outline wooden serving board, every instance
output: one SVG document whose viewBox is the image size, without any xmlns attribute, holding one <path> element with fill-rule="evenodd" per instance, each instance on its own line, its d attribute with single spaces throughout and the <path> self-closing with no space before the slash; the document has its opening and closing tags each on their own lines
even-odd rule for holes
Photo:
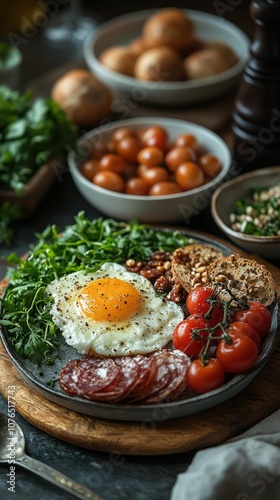
<svg viewBox="0 0 280 500">
<path fill-rule="evenodd" d="M 280 338 L 277 346 L 269 361 L 249 386 L 238 395 L 226 402 L 197 414 L 177 419 L 169 420 L 165 419 L 164 405 L 161 406 L 158 419 L 153 422 L 133 422 L 106 420 L 83 415 L 74 411 L 69 410 L 49 401 L 26 384 L 9 358 L 0 341 L 0 391 L 7 400 L 10 386 L 15 386 L 14 396 L 16 403 L 16 410 L 32 424 L 55 437 L 78 446 L 90 449 L 114 453 L 132 455 L 163 455 L 191 451 L 218 444 L 242 432 L 280 408 Z M 265 264 L 272 274 L 275 280 L 278 293 L 280 294 L 280 269 L 256 257 L 259 262 Z M 4 279 L 0 283 L 0 290 L 5 288 L 8 282 Z"/>
</svg>

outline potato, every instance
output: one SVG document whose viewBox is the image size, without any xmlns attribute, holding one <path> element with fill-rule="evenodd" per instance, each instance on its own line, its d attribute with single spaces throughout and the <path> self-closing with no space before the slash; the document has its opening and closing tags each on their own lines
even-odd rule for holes
<svg viewBox="0 0 280 500">
<path fill-rule="evenodd" d="M 209 48 L 219 52 L 221 53 L 223 58 L 227 61 L 228 67 L 232 67 L 233 66 L 237 63 L 238 59 L 236 55 L 232 49 L 227 45 L 220 41 L 216 40 L 210 40 L 205 43 L 205 48 Z"/>
<path fill-rule="evenodd" d="M 135 39 L 130 43 L 129 47 L 130 51 L 138 57 L 140 55 L 146 50 L 147 50 L 147 48 L 143 38 L 141 37 Z"/>
<path fill-rule="evenodd" d="M 150 48 L 165 46 L 172 48 L 180 52 L 185 52 L 193 40 L 194 28 L 192 21 L 186 16 L 184 12 L 179 9 L 173 8 L 168 9 L 164 9 L 151 16 L 145 23 L 142 31 L 145 44 Z"/>
<path fill-rule="evenodd" d="M 191 80 L 200 79 L 207 77 L 213 76 L 221 73 L 229 69 L 229 62 L 227 58 L 219 51 L 210 48 L 208 49 L 204 49 L 193 53 L 184 59 L 183 64 L 185 72 L 185 76 L 187 80 Z"/>
<path fill-rule="evenodd" d="M 133 76 L 134 72 L 134 68 L 137 57 L 137 55 L 130 50 L 129 47 L 119 46 L 115 46 L 110 48 L 109 48 L 102 52 L 99 57 L 100 62 L 113 71 L 129 76 Z"/>
<path fill-rule="evenodd" d="M 75 124 L 87 127 L 97 124 L 103 118 L 109 115 L 111 111 L 112 96 L 110 90 L 101 82 L 97 79 L 87 70 L 71 70 L 65 74 L 55 82 L 51 92 L 52 99 L 57 102 Z"/>
<path fill-rule="evenodd" d="M 184 74 L 183 61 L 176 51 L 168 47 L 160 47 L 148 50 L 141 55 L 137 60 L 134 73 L 136 78 L 144 80 L 159 81 L 178 81 L 183 79 Z"/>
</svg>

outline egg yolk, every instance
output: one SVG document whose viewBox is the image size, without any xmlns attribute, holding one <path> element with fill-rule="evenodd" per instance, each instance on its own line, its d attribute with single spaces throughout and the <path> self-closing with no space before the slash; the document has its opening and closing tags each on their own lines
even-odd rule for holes
<svg viewBox="0 0 280 500">
<path fill-rule="evenodd" d="M 112 322 L 121 321 L 129 318 L 135 314 L 141 307 L 141 297 L 138 291 L 132 284 L 117 278 L 102 278 L 91 282 L 83 288 L 78 297 L 78 304 L 84 315 L 96 321 L 107 321 Z"/>
</svg>

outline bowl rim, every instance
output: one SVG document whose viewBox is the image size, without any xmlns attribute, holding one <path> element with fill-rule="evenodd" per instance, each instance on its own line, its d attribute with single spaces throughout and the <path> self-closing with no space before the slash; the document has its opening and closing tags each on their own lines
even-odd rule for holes
<svg viewBox="0 0 280 500">
<path fill-rule="evenodd" d="M 194 22 L 200 21 L 209 23 L 215 26 L 227 27 L 230 31 L 235 33 L 243 47 L 241 54 L 239 54 L 237 63 L 232 67 L 220 74 L 190 81 L 167 82 L 142 80 L 115 72 L 111 70 L 101 63 L 95 53 L 95 45 L 106 30 L 109 30 L 126 21 L 137 21 L 145 20 L 152 14 L 161 9 L 152 9 L 140 10 L 119 16 L 103 23 L 91 34 L 85 39 L 84 46 L 84 57 L 89 65 L 89 59 L 103 74 L 109 78 L 113 78 L 117 83 L 128 86 L 136 83 L 151 91 L 156 90 L 163 91 L 174 90 L 192 90 L 220 84 L 240 74 L 248 58 L 249 54 L 250 41 L 247 35 L 237 26 L 229 21 L 222 19 L 212 14 L 197 10 L 189 9 L 180 9 L 187 13 Z"/>
<path fill-rule="evenodd" d="M 261 242 L 275 244 L 280 242 L 280 236 L 257 236 L 245 234 L 238 231 L 233 230 L 230 226 L 225 223 L 221 217 L 217 209 L 217 203 L 220 196 L 225 190 L 230 189 L 235 186 L 243 182 L 244 180 L 252 178 L 257 177 L 267 176 L 273 173 L 275 174 L 279 173 L 279 183 L 280 181 L 280 165 L 273 166 L 262 168 L 247 172 L 225 182 L 217 188 L 212 197 L 210 206 L 212 215 L 217 225 L 229 236 L 237 240 L 243 240 L 244 242 L 261 243 Z"/>
<path fill-rule="evenodd" d="M 202 131 L 216 141 L 223 149 L 226 159 L 219 174 L 209 182 L 191 190 L 187 190 L 177 193 L 166 195 L 155 196 L 139 195 L 134 195 L 107 190 L 94 184 L 82 175 L 79 168 L 79 164 L 76 160 L 76 152 L 72 150 L 68 155 L 68 162 L 70 173 L 74 173 L 83 184 L 84 186 L 91 187 L 94 191 L 112 196 L 118 199 L 135 200 L 148 203 L 147 202 L 164 200 L 167 201 L 172 199 L 179 200 L 186 197 L 187 194 L 195 195 L 212 189 L 223 180 L 229 171 L 231 165 L 232 157 L 230 149 L 226 142 L 217 134 L 211 130 L 205 127 L 189 121 L 173 118 L 151 117 L 139 117 L 113 121 L 95 128 L 87 132 L 78 139 L 77 144 L 103 132 L 110 132 L 109 125 L 112 127 L 111 132 L 113 132 L 116 128 L 134 125 L 136 126 L 153 125 L 182 125 L 191 126 L 196 131 Z"/>
</svg>

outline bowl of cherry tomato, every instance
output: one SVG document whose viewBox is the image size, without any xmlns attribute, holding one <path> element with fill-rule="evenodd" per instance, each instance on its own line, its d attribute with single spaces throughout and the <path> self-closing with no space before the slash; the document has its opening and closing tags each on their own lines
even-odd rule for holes
<svg viewBox="0 0 280 500">
<path fill-rule="evenodd" d="M 155 223 L 164 223 L 184 221 L 188 223 L 190 218 L 201 212 L 210 202 L 213 193 L 228 174 L 231 162 L 231 154 L 227 145 L 221 137 L 204 127 L 182 120 L 149 117 L 130 119 L 108 123 L 90 131 L 80 138 L 75 151 L 70 152 L 68 159 L 69 169 L 76 187 L 86 200 L 104 215 L 122 220 L 136 219 L 142 222 Z"/>
</svg>

